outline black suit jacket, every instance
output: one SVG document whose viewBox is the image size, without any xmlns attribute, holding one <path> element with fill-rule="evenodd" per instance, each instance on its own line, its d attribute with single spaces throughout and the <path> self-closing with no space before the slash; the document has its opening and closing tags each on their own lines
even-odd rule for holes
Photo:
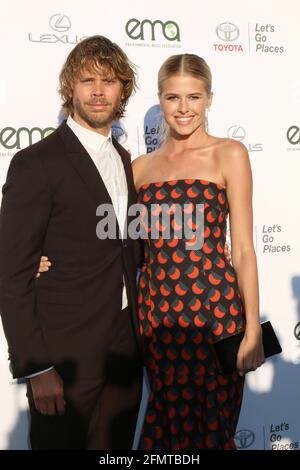
<svg viewBox="0 0 300 470">
<path fill-rule="evenodd" d="M 132 309 L 132 323 L 139 345 L 140 341 L 137 316 L 136 268 L 141 262 L 138 255 L 140 248 L 139 243 L 129 239 L 97 239 L 96 226 L 99 221 L 95 211 L 100 204 L 111 203 L 110 197 L 94 163 L 70 128 L 64 122 L 55 132 L 41 141 L 17 153 L 11 161 L 3 191 L 3 195 L 0 219 L 0 308 L 4 330 L 8 343 L 12 371 L 15 378 L 31 374 L 53 365 L 59 367 L 69 363 L 77 377 L 94 378 L 101 374 L 109 346 L 116 333 L 114 327 L 121 309 L 123 281 L 124 274 L 129 303 Z M 128 188 L 128 205 L 136 203 L 136 192 L 134 187 L 129 154 L 114 140 L 114 145 L 121 157 L 125 170 Z M 41 254 L 47 255 L 53 263 L 51 269 L 36 281 L 35 277 Z"/>
</svg>

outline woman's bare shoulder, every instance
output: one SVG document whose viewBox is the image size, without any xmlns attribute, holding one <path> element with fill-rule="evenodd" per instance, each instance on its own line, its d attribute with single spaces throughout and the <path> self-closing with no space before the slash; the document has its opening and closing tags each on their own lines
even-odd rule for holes
<svg viewBox="0 0 300 470">
<path fill-rule="evenodd" d="M 137 157 L 133 160 L 132 161 L 132 166 L 133 168 L 137 168 L 146 163 L 145 160 L 147 157 L 148 159 L 148 154 L 143 154 Z"/>
<path fill-rule="evenodd" d="M 219 162 L 226 165 L 230 164 L 234 164 L 240 160 L 248 160 L 249 157 L 247 149 L 244 144 L 240 142 L 233 139 L 220 139 L 219 143 L 215 148 L 216 152 L 215 153 Z"/>
<path fill-rule="evenodd" d="M 152 164 L 159 155 L 161 153 L 159 149 L 158 149 L 150 153 L 144 154 L 143 154 L 136 158 L 132 161 L 132 165 L 133 169 L 140 170 L 145 169 L 143 168 L 147 167 Z"/>
<path fill-rule="evenodd" d="M 220 143 L 220 151 L 224 151 L 227 154 L 231 154 L 235 155 L 247 152 L 247 150 L 245 146 L 242 142 L 232 139 L 228 138 L 220 138 L 219 145 Z"/>
<path fill-rule="evenodd" d="M 155 151 L 148 154 L 145 154 L 141 155 L 132 161 L 132 167 L 134 179 L 134 182 L 137 189 L 142 181 L 143 182 L 146 178 L 147 180 L 147 176 L 151 171 L 151 167 L 154 160 L 156 156 L 156 151 Z"/>
</svg>

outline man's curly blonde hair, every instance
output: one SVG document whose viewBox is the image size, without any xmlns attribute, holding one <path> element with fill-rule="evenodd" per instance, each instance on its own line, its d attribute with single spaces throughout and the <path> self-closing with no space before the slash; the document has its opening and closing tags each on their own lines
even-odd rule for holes
<svg viewBox="0 0 300 470">
<path fill-rule="evenodd" d="M 95 72 L 102 72 L 109 78 L 116 78 L 120 80 L 123 85 L 123 92 L 121 102 L 119 109 L 113 119 L 118 119 L 124 116 L 126 106 L 130 97 L 137 87 L 136 78 L 136 68 L 119 46 L 103 36 L 97 35 L 82 40 L 70 53 L 61 71 L 59 78 L 59 90 L 63 103 L 64 112 L 66 117 L 73 113 L 73 94 L 74 84 L 80 79 L 82 70 L 87 70 Z"/>
</svg>

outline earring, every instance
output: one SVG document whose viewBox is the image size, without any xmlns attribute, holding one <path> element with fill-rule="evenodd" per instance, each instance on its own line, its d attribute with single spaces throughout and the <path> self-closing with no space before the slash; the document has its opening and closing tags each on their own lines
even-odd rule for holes
<svg viewBox="0 0 300 470">
<path fill-rule="evenodd" d="M 207 133 L 209 130 L 208 121 L 209 107 L 206 107 L 205 110 L 205 129 Z"/>
</svg>

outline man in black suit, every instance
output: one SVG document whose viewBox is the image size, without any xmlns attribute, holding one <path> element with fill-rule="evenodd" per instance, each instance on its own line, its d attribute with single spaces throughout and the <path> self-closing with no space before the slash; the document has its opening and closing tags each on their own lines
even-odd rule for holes
<svg viewBox="0 0 300 470">
<path fill-rule="evenodd" d="M 0 306 L 3 325 L 8 343 L 12 372 L 15 378 L 26 377 L 31 418 L 31 444 L 33 449 L 131 449 L 141 395 L 142 372 L 140 341 L 137 322 L 136 268 L 138 263 L 138 248 L 133 240 L 126 236 L 127 209 L 136 199 L 129 154 L 111 136 L 112 121 L 123 116 L 126 104 L 135 87 L 135 75 L 133 66 L 120 48 L 103 36 L 94 36 L 81 41 L 70 53 L 60 75 L 60 90 L 67 119 L 56 131 L 43 140 L 17 153 L 12 160 L 4 187 L 0 220 Z M 110 221 L 116 225 L 116 236 L 106 238 L 101 235 L 98 213 L 104 203 L 112 207 Z M 36 280 L 35 276 L 41 254 L 46 254 L 53 262 L 51 270 Z"/>
</svg>

